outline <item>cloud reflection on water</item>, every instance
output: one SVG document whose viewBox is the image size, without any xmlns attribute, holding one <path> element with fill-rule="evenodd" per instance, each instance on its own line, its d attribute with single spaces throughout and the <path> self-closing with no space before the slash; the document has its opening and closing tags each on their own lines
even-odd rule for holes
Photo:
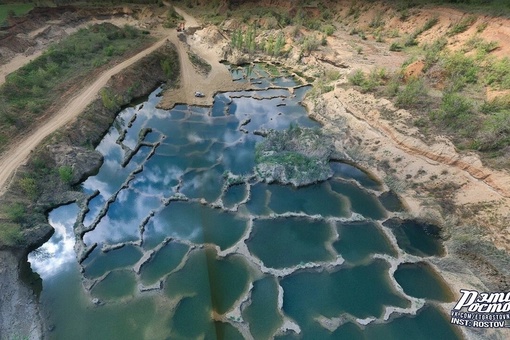
<svg viewBox="0 0 510 340">
<path fill-rule="evenodd" d="M 43 279 L 47 279 L 61 272 L 63 267 L 76 262 L 76 256 L 74 250 L 75 239 L 73 231 L 73 226 L 75 222 L 77 214 L 79 210 L 77 204 L 70 204 L 53 210 L 49 215 L 49 223 L 54 227 L 55 232 L 51 239 L 35 251 L 29 254 L 28 259 L 33 270 L 39 274 Z"/>
</svg>

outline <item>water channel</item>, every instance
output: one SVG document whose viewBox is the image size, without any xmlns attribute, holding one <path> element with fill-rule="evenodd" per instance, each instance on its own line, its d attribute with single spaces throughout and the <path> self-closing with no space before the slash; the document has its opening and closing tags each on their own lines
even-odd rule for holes
<svg viewBox="0 0 510 340">
<path fill-rule="evenodd" d="M 48 216 L 56 231 L 52 239 L 29 256 L 32 267 L 44 280 L 40 298 L 52 339 L 439 339 L 461 339 L 461 334 L 449 324 L 438 303 L 452 300 L 452 295 L 442 279 L 423 259 L 443 254 L 440 242 L 411 221 L 398 223 L 391 217 L 402 208 L 384 199 L 383 186 L 354 165 L 336 162 L 331 164 L 335 176 L 327 181 L 297 189 L 292 187 L 260 182 L 254 175 L 255 145 L 264 138 L 253 131 L 267 129 L 287 129 L 291 123 L 306 127 L 320 127 L 309 118 L 300 102 L 309 89 L 283 70 L 258 65 L 231 70 L 234 79 L 252 82 L 257 90 L 216 94 L 213 107 L 178 105 L 171 110 L 156 109 L 161 89 L 154 91 L 146 101 L 121 111 L 107 134 L 97 148 L 104 156 L 105 161 L 98 174 L 82 183 L 81 190 L 91 196 L 85 210 L 74 204 L 56 208 Z M 73 228 L 80 230 L 83 237 L 76 237 Z"/>
</svg>

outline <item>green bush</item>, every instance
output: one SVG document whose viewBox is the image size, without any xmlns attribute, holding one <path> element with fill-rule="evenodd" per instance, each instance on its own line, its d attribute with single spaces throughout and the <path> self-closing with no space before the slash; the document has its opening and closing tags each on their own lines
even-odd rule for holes
<svg viewBox="0 0 510 340">
<path fill-rule="evenodd" d="M 350 76 L 348 78 L 349 82 L 353 85 L 357 86 L 361 86 L 365 81 L 365 76 L 364 72 L 360 69 L 356 69 L 354 73 Z"/>
<path fill-rule="evenodd" d="M 425 65 L 425 70 L 429 69 L 429 68 L 439 60 L 440 54 L 440 53 L 444 48 L 447 44 L 447 39 L 443 37 L 434 41 L 432 44 L 423 46 L 423 50 L 425 51 L 424 61 Z"/>
<path fill-rule="evenodd" d="M 454 25 L 447 33 L 448 36 L 453 36 L 457 34 L 461 33 L 465 31 L 476 22 L 477 18 L 476 16 L 472 15 L 462 18 L 461 20 L 454 24 Z"/>
<path fill-rule="evenodd" d="M 370 23 L 369 22 L 369 27 L 372 28 L 378 28 L 384 26 L 383 14 L 381 12 L 377 12 Z"/>
<path fill-rule="evenodd" d="M 164 74 L 168 80 L 172 81 L 176 81 L 180 74 L 180 68 L 179 57 L 175 49 L 171 49 L 160 61 L 160 65 Z"/>
<path fill-rule="evenodd" d="M 177 13 L 173 7 L 170 7 L 166 13 L 166 20 L 163 26 L 167 28 L 172 28 L 177 27 L 178 23 L 184 20 L 182 16 Z"/>
<path fill-rule="evenodd" d="M 313 35 L 315 36 L 306 36 L 302 43 L 302 50 L 309 53 L 309 52 L 314 51 L 318 49 L 320 45 L 320 41 L 317 36 Z"/>
<path fill-rule="evenodd" d="M 491 116 L 485 121 L 477 139 L 478 147 L 479 151 L 491 151 L 501 149 L 510 145 L 510 110 L 503 110 Z"/>
<path fill-rule="evenodd" d="M 474 106 L 472 102 L 461 94 L 453 92 L 444 93 L 439 109 L 431 113 L 432 118 L 440 122 L 442 126 L 444 126 L 448 128 L 464 134 L 467 134 L 475 131 L 476 127 L 475 121 Z"/>
<path fill-rule="evenodd" d="M 21 245 L 23 242 L 23 234 L 21 228 L 18 224 L 12 223 L 0 223 L 0 244 L 5 245 L 13 246 L 17 245 Z"/>
<path fill-rule="evenodd" d="M 478 79 L 479 67 L 476 63 L 473 57 L 467 56 L 463 53 L 459 52 L 455 52 L 447 55 L 443 58 L 441 60 L 442 65 L 446 71 L 448 80 L 452 91 L 456 91 L 460 90 L 466 86 L 466 84 L 472 84 L 476 83 Z"/>
<path fill-rule="evenodd" d="M 402 51 L 403 49 L 402 45 L 401 44 L 397 42 L 393 42 L 390 46 L 389 50 L 392 51 Z"/>
<path fill-rule="evenodd" d="M 39 188 L 35 179 L 30 177 L 24 177 L 20 179 L 19 179 L 18 183 L 23 193 L 29 198 L 33 200 L 39 195 Z"/>
<path fill-rule="evenodd" d="M 108 109 L 109 110 L 114 110 L 120 108 L 119 102 L 121 101 L 119 99 L 111 89 L 107 88 L 104 88 L 100 90 L 100 94 L 104 107 Z"/>
<path fill-rule="evenodd" d="M 405 86 L 397 93 L 396 98 L 396 105 L 403 108 L 408 108 L 419 107 L 424 105 L 427 98 L 427 91 L 423 79 L 419 78 L 411 78 Z"/>
<path fill-rule="evenodd" d="M 58 170 L 59 176 L 62 182 L 66 184 L 70 184 L 72 180 L 73 176 L 73 169 L 69 166 L 61 166 Z"/>
<path fill-rule="evenodd" d="M 10 220 L 14 222 L 19 223 L 23 222 L 25 218 L 25 213 L 26 213 L 24 204 L 19 203 L 15 203 L 9 206 L 8 205 L 6 212 L 7 216 Z"/>
<path fill-rule="evenodd" d="M 328 36 L 330 36 L 334 33 L 336 29 L 335 26 L 334 26 L 330 24 L 325 24 L 327 25 L 323 25 L 321 29 L 323 33 L 324 33 Z"/>
<path fill-rule="evenodd" d="M 504 89 L 510 89 L 510 58 L 506 57 L 502 59 L 493 60 L 487 64 L 485 79 L 485 83 L 494 87 Z"/>
<path fill-rule="evenodd" d="M 386 69 L 382 68 L 375 68 L 367 75 L 360 69 L 355 70 L 355 71 L 352 75 L 348 77 L 349 82 L 353 85 L 361 87 L 362 92 L 368 92 L 373 91 L 377 87 L 383 84 L 388 78 Z"/>
</svg>

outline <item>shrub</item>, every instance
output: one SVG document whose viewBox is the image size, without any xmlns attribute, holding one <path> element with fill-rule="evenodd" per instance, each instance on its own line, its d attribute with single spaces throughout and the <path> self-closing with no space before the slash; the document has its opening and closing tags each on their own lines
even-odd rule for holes
<svg viewBox="0 0 510 340">
<path fill-rule="evenodd" d="M 327 25 L 323 25 L 321 29 L 323 33 L 324 33 L 328 36 L 330 36 L 334 33 L 336 29 L 335 26 L 334 26 L 330 24 L 325 24 Z"/>
<path fill-rule="evenodd" d="M 37 197 L 39 193 L 39 189 L 37 183 L 35 179 L 30 177 L 26 177 L 19 179 L 18 183 L 21 189 L 29 198 L 33 200 Z"/>
<path fill-rule="evenodd" d="M 369 92 L 374 90 L 378 86 L 382 85 L 384 81 L 388 78 L 386 69 L 382 68 L 376 68 L 371 71 L 368 75 L 365 75 L 362 70 L 358 69 L 351 75 L 348 79 L 350 83 L 356 86 L 360 86 L 363 93 L 364 92 Z"/>
<path fill-rule="evenodd" d="M 506 58 L 491 61 L 488 65 L 486 71 L 485 79 L 485 83 L 492 86 L 504 89 L 510 89 L 510 60 L 507 56 Z"/>
<path fill-rule="evenodd" d="M 392 51 L 402 51 L 403 49 L 402 45 L 401 44 L 397 42 L 393 42 L 390 46 L 389 50 Z"/>
<path fill-rule="evenodd" d="M 357 86 L 361 86 L 365 81 L 365 76 L 364 72 L 361 69 L 357 69 L 352 75 L 348 77 L 349 82 L 353 85 Z"/>
<path fill-rule="evenodd" d="M 373 19 L 372 20 L 369 24 L 369 27 L 374 28 L 378 28 L 384 25 L 384 23 L 383 16 L 381 12 L 377 12 Z"/>
<path fill-rule="evenodd" d="M 472 102 L 460 94 L 453 92 L 444 93 L 439 109 L 431 113 L 432 118 L 437 120 L 446 127 L 451 129 L 458 130 L 463 133 L 472 133 L 476 128 L 474 122 L 475 116 L 473 110 L 474 107 Z"/>
<path fill-rule="evenodd" d="M 0 243 L 8 245 L 19 245 L 23 243 L 23 234 L 21 230 L 19 225 L 12 223 L 2 223 L 0 226 Z"/>
<path fill-rule="evenodd" d="M 388 82 L 385 89 L 385 93 L 387 96 L 394 97 L 398 94 L 401 82 L 399 76 L 395 75 L 391 77 Z"/>
<path fill-rule="evenodd" d="M 308 52 L 310 52 L 318 49 L 320 45 L 320 40 L 315 36 L 308 36 L 303 40 L 302 47 L 303 51 L 310 53 Z"/>
<path fill-rule="evenodd" d="M 447 43 L 447 39 L 443 37 L 434 41 L 432 44 L 428 45 L 424 45 L 423 48 L 425 52 L 424 62 L 425 64 L 425 71 L 429 68 L 439 60 L 440 52 L 443 50 Z"/>
<path fill-rule="evenodd" d="M 161 68 L 166 77 L 170 80 L 175 80 L 179 74 L 179 64 L 176 52 L 173 52 L 171 56 L 170 54 L 167 58 L 161 60 L 160 62 Z"/>
<path fill-rule="evenodd" d="M 454 26 L 447 32 L 448 36 L 452 36 L 463 32 L 467 30 L 470 26 L 474 24 L 477 19 L 477 17 L 473 15 L 472 15 L 462 18 L 461 20 L 454 24 Z"/>
<path fill-rule="evenodd" d="M 453 91 L 457 91 L 465 87 L 466 84 L 472 84 L 477 82 L 478 78 L 479 67 L 475 62 L 473 58 L 466 55 L 460 52 L 456 52 L 446 56 L 442 60 L 442 65 L 447 73 L 447 77 L 450 83 L 451 89 Z"/>
<path fill-rule="evenodd" d="M 196 54 L 189 51 L 188 52 L 188 57 L 191 62 L 199 71 L 199 72 L 203 73 L 207 75 L 211 71 L 212 67 L 209 63 L 202 58 Z"/>
<path fill-rule="evenodd" d="M 427 21 L 421 29 L 421 32 L 419 33 L 422 33 L 430 29 L 438 23 L 438 17 L 435 16 Z"/>
<path fill-rule="evenodd" d="M 505 110 L 497 113 L 488 118 L 484 123 L 477 139 L 478 145 L 478 149 L 481 151 L 489 151 L 501 149 L 509 145 L 510 145 L 510 110 Z"/>
<path fill-rule="evenodd" d="M 119 109 L 119 99 L 115 93 L 109 88 L 104 88 L 100 90 L 101 99 L 102 99 L 103 106 L 109 110 Z"/>
<path fill-rule="evenodd" d="M 62 182 L 66 184 L 70 184 L 72 180 L 73 176 L 73 169 L 69 166 L 61 166 L 58 170 L 59 176 Z"/>
<path fill-rule="evenodd" d="M 411 78 L 408 82 L 396 96 L 396 105 L 400 107 L 407 108 L 418 107 L 423 105 L 427 97 L 427 91 L 423 79 L 419 78 Z"/>
<path fill-rule="evenodd" d="M 9 219 L 14 222 L 19 223 L 23 222 L 25 217 L 25 206 L 20 203 L 15 203 L 7 207 L 6 213 Z"/>
</svg>

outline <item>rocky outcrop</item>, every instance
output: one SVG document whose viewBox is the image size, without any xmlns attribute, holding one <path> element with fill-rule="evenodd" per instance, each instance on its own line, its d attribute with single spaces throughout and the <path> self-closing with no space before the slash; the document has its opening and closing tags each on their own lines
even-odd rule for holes
<svg viewBox="0 0 510 340">
<path fill-rule="evenodd" d="M 291 184 L 297 187 L 323 181 L 331 177 L 333 173 L 329 165 L 329 161 L 334 151 L 334 145 L 331 137 L 323 134 L 321 130 L 315 129 L 301 128 L 297 126 L 292 126 L 288 130 L 282 131 L 271 130 L 267 132 L 266 139 L 257 145 L 256 154 L 256 160 L 257 164 L 255 170 L 258 177 L 262 180 L 269 183 L 274 182 L 285 184 Z"/>
<path fill-rule="evenodd" d="M 82 147 L 58 144 L 59 145 L 51 145 L 47 147 L 53 157 L 58 168 L 65 167 L 69 167 L 72 171 L 72 177 L 69 181 L 71 185 L 77 184 L 87 177 L 96 174 L 103 162 L 103 157 L 101 153 L 95 150 L 92 150 Z"/>
<path fill-rule="evenodd" d="M 19 267 L 23 257 L 22 252 L 15 252 L 7 250 L 0 250 L 0 331 L 0 339 L 41 339 L 43 335 L 43 330 L 40 313 L 38 309 L 33 307 L 37 304 L 37 297 L 31 288 L 20 281 L 18 276 L 20 268 Z"/>
</svg>

